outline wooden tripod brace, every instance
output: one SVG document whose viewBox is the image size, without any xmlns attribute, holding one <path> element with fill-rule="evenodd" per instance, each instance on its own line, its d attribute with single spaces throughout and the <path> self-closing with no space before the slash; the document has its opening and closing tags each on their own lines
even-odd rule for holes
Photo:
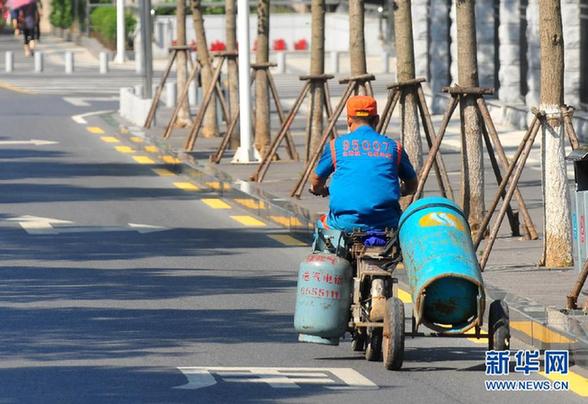
<svg viewBox="0 0 588 404">
<path fill-rule="evenodd" d="M 453 113 L 460 102 L 467 97 L 474 97 L 476 102 L 476 109 L 483 119 L 482 132 L 484 141 L 497 183 L 500 184 L 503 179 L 498 162 L 501 165 L 503 170 L 508 170 L 509 163 L 503 148 L 483 97 L 485 95 L 494 93 L 494 89 L 488 88 L 451 86 L 453 87 L 445 87 L 443 90 L 451 95 L 451 100 L 446 111 L 439 130 L 437 139 L 430 151 L 426 161 L 423 167 L 416 192 L 413 196 L 413 200 L 418 199 L 421 195 L 435 157 L 439 152 L 440 146 Z M 527 238 L 534 240 L 538 238 L 538 235 L 523 198 L 517 186 L 514 192 L 523 218 L 524 228 Z M 512 210 L 510 204 L 507 204 L 506 208 L 513 236 L 520 236 L 518 218 Z M 505 198 L 504 193 L 500 193 L 500 197 Z M 463 130 L 463 121 L 461 125 Z M 495 155 L 494 148 L 497 152 Z"/>
<path fill-rule="evenodd" d="M 280 99 L 273 77 L 269 68 L 277 66 L 277 64 L 271 63 L 262 63 L 258 64 L 251 64 L 250 87 L 255 83 L 256 73 L 259 69 L 266 74 L 272 98 L 282 126 L 287 118 L 285 118 Z M 222 139 L 216 151 L 209 157 L 210 161 L 216 164 L 219 164 L 227 148 L 239 120 L 240 111 L 236 111 L 235 115 L 232 118 L 227 130 Z M 288 155 L 291 160 L 298 160 L 299 158 L 294 142 L 291 135 L 287 129 L 285 133 L 286 138 Z"/>
<path fill-rule="evenodd" d="M 179 52 L 183 52 L 186 53 L 186 60 L 189 60 L 191 64 L 191 59 L 189 56 L 191 49 L 189 46 L 173 46 L 168 49 L 168 52 L 171 54 L 156 91 L 156 93 L 153 99 L 147 116 L 145 122 L 143 126 L 147 129 L 151 127 L 156 114 L 156 113 L 163 89 Z"/>
<path fill-rule="evenodd" d="M 340 84 L 348 84 L 335 110 L 329 119 L 328 124 L 322 135 L 321 141 L 315 150 L 311 158 L 307 163 L 304 171 L 291 194 L 292 197 L 300 198 L 300 197 L 313 169 L 316 165 L 331 134 L 348 100 L 352 94 L 358 94 L 360 91 L 368 95 L 373 96 L 373 90 L 371 86 L 371 81 L 375 80 L 375 76 L 371 74 L 366 74 L 355 76 L 339 81 Z"/>
<path fill-rule="evenodd" d="M 250 177 L 251 181 L 262 182 L 274 158 L 281 143 L 288 132 L 304 100 L 313 87 L 319 86 L 323 88 L 323 93 L 324 97 L 321 101 L 325 107 L 327 121 L 332 117 L 332 109 L 330 101 L 330 95 L 327 81 L 335 77 L 332 75 L 312 75 L 300 76 L 298 79 L 306 81 L 286 119 L 282 123 L 280 130 L 273 140 L 269 150 L 258 166 L 255 173 Z M 330 134 L 334 137 L 336 136 L 336 130 L 334 127 Z"/>
<path fill-rule="evenodd" d="M 499 212 L 492 229 L 482 256 L 480 259 L 480 269 L 483 271 L 487 263 L 499 230 L 507 210 L 509 203 L 516 192 L 519 180 L 530 152 L 535 140 L 536 136 L 546 117 L 545 112 L 532 108 L 531 111 L 534 117 L 518 148 L 506 173 L 500 184 L 495 197 L 481 225 L 480 230 L 474 244 L 475 251 L 477 250 L 490 223 L 500 199 L 504 194 L 504 201 Z M 573 150 L 579 146 L 579 141 L 572 124 L 573 108 L 563 105 L 560 110 L 563 118 L 565 131 Z M 510 183 L 505 194 L 505 190 L 509 181 Z"/>
<path fill-rule="evenodd" d="M 388 127 L 395 108 L 397 104 L 407 93 L 412 92 L 417 96 L 417 103 L 426 139 L 429 149 L 431 149 L 437 137 L 433 125 L 428 107 L 425 98 L 421 83 L 427 80 L 423 78 L 416 78 L 418 79 L 409 80 L 393 84 L 388 87 L 389 92 L 387 101 L 380 118 L 380 121 L 376 129 L 378 133 L 385 134 Z M 438 153 L 434 161 L 434 166 L 439 186 L 443 196 L 453 200 L 453 193 L 445 165 L 441 154 Z"/>
</svg>

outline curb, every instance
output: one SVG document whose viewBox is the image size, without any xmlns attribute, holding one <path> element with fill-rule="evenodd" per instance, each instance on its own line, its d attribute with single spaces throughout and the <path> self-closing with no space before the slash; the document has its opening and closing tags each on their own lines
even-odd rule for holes
<svg viewBox="0 0 588 404">
<path fill-rule="evenodd" d="M 119 118 L 117 113 L 110 112 L 99 116 L 126 141 L 124 135 L 131 134 L 145 138 L 146 142 L 155 145 L 165 154 L 174 156 L 181 164 L 177 165 L 175 171 L 188 176 L 201 184 L 216 184 L 213 188 L 220 196 L 240 200 L 248 203 L 239 203 L 241 207 L 261 218 L 278 225 L 306 241 L 310 242 L 316 217 L 306 209 L 299 206 L 294 202 L 277 197 L 262 190 L 257 184 L 241 180 L 236 180 L 221 170 L 208 165 L 202 165 L 187 153 L 174 150 L 161 138 L 145 134 L 141 128 L 128 126 Z M 545 306 L 526 298 L 514 295 L 485 282 L 486 297 L 488 301 L 502 299 L 509 305 L 512 336 L 539 350 L 552 349 L 565 349 L 570 351 L 570 363 L 588 369 L 588 316 L 580 311 L 570 313 Z M 409 290 L 406 283 L 402 283 L 405 290 Z"/>
</svg>

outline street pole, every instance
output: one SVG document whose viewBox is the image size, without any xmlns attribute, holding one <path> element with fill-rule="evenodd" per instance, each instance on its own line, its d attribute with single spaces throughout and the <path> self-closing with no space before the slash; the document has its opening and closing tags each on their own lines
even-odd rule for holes
<svg viewBox="0 0 588 404">
<path fill-rule="evenodd" d="M 151 0 L 143 0 L 140 2 L 141 6 L 141 32 L 144 72 L 144 90 L 145 98 L 149 99 L 152 98 L 153 65 L 152 62 L 152 29 L 151 6 Z"/>
<path fill-rule="evenodd" d="M 256 155 L 252 146 L 251 125 L 251 104 L 250 81 L 250 55 L 249 51 L 250 47 L 249 28 L 249 0 L 238 0 L 237 39 L 240 49 L 238 53 L 239 79 L 240 126 L 240 144 L 231 163 L 249 163 L 260 159 Z"/>
<path fill-rule="evenodd" d="M 125 31 L 124 0 L 116 0 L 116 21 L 117 25 L 116 46 L 116 52 L 115 63 L 123 63 L 125 58 Z"/>
</svg>

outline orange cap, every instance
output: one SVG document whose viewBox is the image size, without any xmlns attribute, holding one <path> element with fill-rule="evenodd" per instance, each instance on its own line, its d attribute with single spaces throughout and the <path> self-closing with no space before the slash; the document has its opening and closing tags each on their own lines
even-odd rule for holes
<svg viewBox="0 0 588 404">
<path fill-rule="evenodd" d="M 347 105 L 347 113 L 348 117 L 362 117 L 377 116 L 377 105 L 376 101 L 373 97 L 369 96 L 353 96 L 348 99 Z"/>
</svg>

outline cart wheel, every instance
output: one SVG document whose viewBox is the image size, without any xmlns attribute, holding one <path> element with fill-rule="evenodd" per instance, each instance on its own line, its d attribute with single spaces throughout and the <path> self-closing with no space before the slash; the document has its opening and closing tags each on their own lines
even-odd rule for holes
<svg viewBox="0 0 588 404">
<path fill-rule="evenodd" d="M 365 353 L 366 360 L 371 361 L 377 361 L 381 358 L 382 344 L 382 328 L 373 328 L 372 331 L 371 336 L 368 337 L 368 341 Z"/>
<path fill-rule="evenodd" d="M 402 366 L 404 353 L 405 331 L 405 323 L 404 319 L 405 313 L 403 303 L 397 298 L 388 298 L 386 306 L 386 312 L 384 320 L 382 347 L 383 358 L 384 366 L 389 370 L 399 370 Z"/>
<path fill-rule="evenodd" d="M 363 352 L 365 348 L 365 342 L 366 338 L 365 329 L 362 333 L 358 330 L 356 330 L 353 335 L 353 336 L 351 344 L 352 350 L 355 352 Z"/>
<path fill-rule="evenodd" d="M 489 350 L 506 350 L 510 349 L 510 337 L 509 314 L 508 305 L 503 300 L 496 300 L 491 303 L 489 311 L 488 332 L 488 346 Z"/>
</svg>

